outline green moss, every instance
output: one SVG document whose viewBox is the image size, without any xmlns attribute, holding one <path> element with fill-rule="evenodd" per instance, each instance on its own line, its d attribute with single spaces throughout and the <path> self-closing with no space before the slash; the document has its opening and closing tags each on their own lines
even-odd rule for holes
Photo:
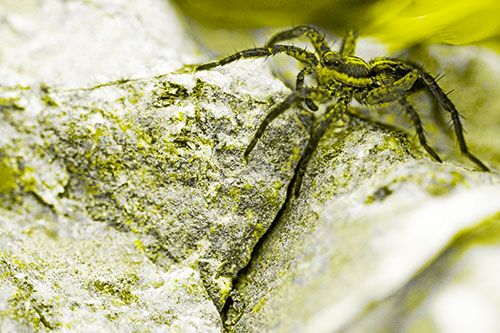
<svg viewBox="0 0 500 333">
<path fill-rule="evenodd" d="M 5 158 L 1 158 L 0 156 L 0 179 L 3 179 L 0 183 L 0 192 L 5 195 L 8 194 L 17 187 L 16 180 L 16 170 L 13 169 L 9 164 L 7 159 Z"/>
<path fill-rule="evenodd" d="M 132 104 L 137 104 L 142 100 L 143 96 L 143 94 L 132 93 L 127 95 L 127 101 Z"/>
<path fill-rule="evenodd" d="M 393 193 L 393 191 L 387 186 L 383 186 L 379 188 L 376 191 L 366 199 L 365 204 L 371 204 L 375 202 L 376 201 L 382 201 L 387 197 Z"/>
<path fill-rule="evenodd" d="M 257 223 L 254 227 L 254 236 L 256 240 L 260 239 L 263 236 L 267 229 L 264 228 L 263 224 L 259 223 Z"/>
<path fill-rule="evenodd" d="M 402 155 L 401 150 L 401 140 L 398 138 L 394 136 L 389 136 L 387 137 L 386 137 L 383 144 L 377 145 L 376 146 L 378 152 L 382 152 L 386 150 L 390 150 L 401 155 Z"/>
<path fill-rule="evenodd" d="M 265 303 L 266 301 L 267 300 L 263 297 L 253 308 L 251 311 L 251 313 L 256 313 L 260 311 L 262 307 Z"/>
<path fill-rule="evenodd" d="M 444 195 L 448 193 L 452 190 L 458 185 L 467 185 L 467 181 L 463 175 L 456 171 L 452 171 L 448 173 L 444 173 L 429 172 L 426 176 L 426 182 L 423 184 L 426 191 L 430 194 L 435 196 L 439 196 Z"/>
<path fill-rule="evenodd" d="M 52 323 L 48 316 L 52 310 L 52 305 L 40 302 L 34 295 L 37 291 L 31 281 L 32 277 L 27 271 L 31 269 L 40 269 L 31 264 L 27 264 L 24 260 L 15 257 L 11 257 L 5 252 L 0 251 L 0 265 L 2 280 L 6 281 L 5 285 L 10 285 L 18 290 L 9 298 L 9 306 L 7 310 L 0 312 L 0 316 L 6 316 L 14 320 L 25 323 L 37 331 L 44 328 L 52 329 L 60 326 L 59 323 Z"/>
<path fill-rule="evenodd" d="M 138 302 L 138 297 L 133 294 L 130 288 L 137 282 L 132 279 L 132 281 L 121 279 L 119 286 L 109 281 L 104 281 L 98 280 L 90 282 L 89 289 L 99 294 L 106 296 L 112 296 L 117 298 L 121 300 L 125 304 L 129 304 Z"/>
<path fill-rule="evenodd" d="M 59 106 L 50 96 L 47 90 L 47 92 L 42 94 L 40 97 L 41 101 L 48 107 L 55 107 Z"/>
<path fill-rule="evenodd" d="M 24 110 L 24 107 L 20 106 L 15 102 L 19 102 L 19 98 L 6 98 L 0 97 L 0 111 L 4 112 L 4 110 L 9 109 L 20 110 L 20 111 Z"/>
</svg>

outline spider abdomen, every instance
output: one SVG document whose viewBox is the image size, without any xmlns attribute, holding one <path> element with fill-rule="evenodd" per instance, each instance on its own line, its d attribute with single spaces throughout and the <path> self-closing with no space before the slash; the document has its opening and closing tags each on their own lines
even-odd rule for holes
<svg viewBox="0 0 500 333">
<path fill-rule="evenodd" d="M 370 67 L 366 62 L 359 58 L 354 56 L 348 56 L 342 55 L 336 52 L 328 52 L 323 57 L 320 64 L 317 67 L 318 78 L 321 84 L 334 80 L 344 85 L 360 88 L 373 85 L 374 81 L 373 77 L 370 74 Z"/>
<path fill-rule="evenodd" d="M 326 84 L 332 80 L 333 80 L 344 85 L 357 88 L 361 88 L 371 86 L 376 82 L 372 77 L 368 76 L 354 76 L 349 72 L 340 71 L 332 68 L 318 66 L 317 70 L 318 76 L 318 80 L 321 85 Z"/>
</svg>

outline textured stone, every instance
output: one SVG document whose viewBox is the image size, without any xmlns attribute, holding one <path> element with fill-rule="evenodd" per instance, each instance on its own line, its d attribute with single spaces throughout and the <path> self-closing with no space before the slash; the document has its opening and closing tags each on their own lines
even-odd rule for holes
<svg viewBox="0 0 500 333">
<path fill-rule="evenodd" d="M 0 49 L 0 83 L 4 85 L 17 85 L 30 86 L 42 82 L 50 87 L 73 88 L 78 89 L 121 79 L 139 78 L 171 72 L 186 63 L 194 63 L 201 59 L 196 56 L 197 48 L 185 30 L 181 19 L 168 1 L 146 0 L 135 2 L 118 0 L 80 1 L 43 0 L 0 1 L 0 34 L 2 42 Z"/>
<path fill-rule="evenodd" d="M 286 96 L 289 90 L 258 63 L 194 74 L 190 65 L 179 71 L 181 64 L 193 62 L 194 49 L 172 9 L 162 1 L 149 1 L 136 6 L 111 0 L 98 5 L 93 2 L 66 2 L 52 0 L 25 8 L 20 4 L 2 4 L 6 9 L 1 27 L 11 48 L 2 50 L 0 101 L 0 176 L 1 222 L 0 226 L 1 280 L 0 314 L 2 331 L 27 331 L 53 328 L 80 331 L 118 330 L 123 331 L 222 331 L 219 312 L 232 286 L 232 279 L 248 263 L 254 246 L 270 225 L 285 201 L 286 189 L 309 134 L 312 116 L 295 108 L 272 124 L 252 153 L 247 164 L 242 156 L 262 119 L 275 103 Z M 91 43 L 95 48 L 74 52 L 80 43 Z M 88 20 L 92 31 L 78 30 L 84 20 Z M 123 48 L 125 44 L 131 46 L 129 54 Z"/>
<path fill-rule="evenodd" d="M 321 332 L 337 331 L 349 323 L 366 308 L 370 308 L 405 285 L 420 270 L 433 260 L 461 230 L 474 227 L 493 214 L 500 212 L 500 193 L 500 181 L 498 175 L 469 171 L 446 163 L 442 164 L 413 158 L 406 149 L 405 139 L 386 129 L 356 120 L 351 120 L 347 130 L 335 133 L 335 128 L 326 134 L 312 159 L 299 197 L 287 202 L 287 206 L 254 252 L 250 264 L 239 276 L 230 297 L 232 303 L 227 312 L 226 327 L 235 332 L 266 331 L 286 332 L 290 331 Z M 375 326 L 372 322 L 364 328 Z"/>
<path fill-rule="evenodd" d="M 254 245 L 271 224 L 284 201 L 288 182 L 291 178 L 307 133 L 297 111 L 292 111 L 272 125 L 252 154 L 249 162 L 245 164 L 242 155 L 260 120 L 273 104 L 271 99 L 283 93 L 284 85 L 263 72 L 255 77 L 230 77 L 224 80 L 220 71 L 195 75 L 191 73 L 166 75 L 155 79 L 118 82 L 85 90 L 60 91 L 51 93 L 36 89 L 14 89 L 3 94 L 4 139 L 2 147 L 4 171 L 11 176 L 4 198 L 8 208 L 20 214 L 32 208 L 26 197 L 33 196 L 59 216 L 84 214 L 94 221 L 134 235 L 137 245 L 152 262 L 170 271 L 172 265 L 190 267 L 199 273 L 207 291 L 220 310 L 231 288 L 232 279 L 248 262 Z M 259 94 L 257 84 L 267 89 Z M 204 80 L 219 83 L 214 86 Z"/>
</svg>

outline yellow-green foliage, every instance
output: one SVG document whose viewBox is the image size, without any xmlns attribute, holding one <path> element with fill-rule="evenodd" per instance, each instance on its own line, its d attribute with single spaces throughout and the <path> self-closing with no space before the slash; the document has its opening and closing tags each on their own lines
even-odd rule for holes
<svg viewBox="0 0 500 333">
<path fill-rule="evenodd" d="M 500 12 L 500 2 L 496 0 L 481 0 L 477 1 L 463 0 L 391 0 L 369 1 L 334 0 L 322 0 L 304 1 L 300 0 L 252 1 L 195 0 L 187 1 L 176 1 L 185 14 L 206 26 L 230 29 L 240 28 L 255 29 L 273 26 L 285 27 L 303 24 L 317 25 L 324 30 L 341 35 L 350 28 L 355 28 L 364 36 L 374 37 L 386 43 L 396 50 L 422 43 L 447 43 L 458 45 L 481 43 L 500 51 L 500 21 L 497 17 Z"/>
<path fill-rule="evenodd" d="M 366 33 L 371 34 L 397 49 L 402 48 L 422 42 L 439 43 L 446 43 L 460 45 L 479 43 L 486 43 L 499 49 L 498 37 L 500 36 L 500 21 L 498 17 L 500 10 L 500 2 L 493 0 L 482 0 L 478 1 L 462 0 L 451 1 L 447 0 L 385 0 L 377 3 L 369 10 L 371 24 L 366 29 Z M 492 40 L 497 37 L 496 43 Z"/>
</svg>

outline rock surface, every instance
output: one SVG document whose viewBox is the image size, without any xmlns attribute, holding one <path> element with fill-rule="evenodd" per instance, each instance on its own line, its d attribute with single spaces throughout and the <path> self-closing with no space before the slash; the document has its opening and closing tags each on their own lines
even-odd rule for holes
<svg viewBox="0 0 500 333">
<path fill-rule="evenodd" d="M 72 239 L 73 230 L 67 234 L 65 220 L 78 219 L 82 216 L 94 223 L 121 231 L 133 239 L 132 245 L 161 270 L 169 272 L 179 269 L 190 278 L 203 285 L 217 309 L 221 309 L 232 285 L 232 279 L 248 262 L 254 245 L 271 224 L 284 201 L 287 187 L 307 136 L 307 114 L 301 121 L 300 112 L 292 112 L 269 128 L 274 137 L 266 135 L 257 147 L 249 162 L 245 165 L 242 155 L 258 123 L 272 104 L 270 99 L 284 93 L 283 84 L 264 73 L 258 78 L 243 77 L 224 79 L 220 72 L 198 74 L 173 74 L 152 79 L 119 82 L 85 90 L 49 92 L 45 89 L 13 89 L 2 94 L 3 123 L 2 166 L 7 182 L 3 189 L 4 206 L 15 217 L 3 219 L 6 225 L 16 225 L 23 214 L 30 220 L 35 218 L 27 213 L 39 206 L 46 208 L 52 236 L 64 244 Z M 257 83 L 267 87 L 259 96 L 255 94 Z M 54 321 L 62 325 L 68 319 L 54 315 Z M 85 287 L 99 283 L 86 276 Z M 30 233 L 37 223 L 32 221 L 24 232 Z M 288 142 L 278 142 L 278 137 L 288 137 Z M 222 84 L 217 86 L 206 83 L 203 79 Z M 57 269 L 69 270 L 68 263 Z M 64 254 L 74 255 L 56 247 Z M 106 238 L 112 243 L 115 236 Z M 21 243 L 14 247 L 22 250 Z M 116 294 L 123 291 L 117 286 Z M 57 280 L 48 283 L 58 284 Z"/>
<path fill-rule="evenodd" d="M 287 188 L 312 123 L 310 115 L 295 109 L 274 123 L 254 150 L 248 163 L 241 157 L 261 120 L 272 106 L 288 92 L 285 86 L 257 64 L 242 66 L 237 75 L 228 75 L 226 69 L 194 75 L 189 68 L 167 75 L 156 75 L 179 69 L 180 65 L 194 58 L 187 38 L 173 10 L 160 1 L 134 6 L 116 1 L 102 3 L 49 1 L 43 4 L 34 3 L 31 11 L 8 4 L 2 31 L 8 35 L 11 48 L 2 50 L 0 102 L 1 114 L 1 219 L 0 228 L 2 264 L 1 331 L 57 329 L 108 331 L 222 331 L 220 312 L 238 271 L 248 263 L 253 247 L 272 222 L 284 202 Z M 110 24 L 91 28 L 102 29 L 96 43 L 116 45 L 99 56 L 86 49 L 80 54 L 75 51 L 75 43 L 92 41 L 88 31 L 79 31 L 67 46 L 61 43 L 75 32 L 76 24 L 88 18 Z M 133 47 L 134 52 L 127 54 L 119 45 L 134 44 L 137 34 L 124 38 L 135 16 L 139 32 L 150 35 Z M 68 65 L 97 59 L 86 68 L 79 66 L 70 72 Z M 37 49 L 48 37 L 59 47 Z M 155 24 L 164 25 L 162 39 L 150 27 Z M 160 62 L 167 56 L 167 63 L 150 68 L 152 62 Z M 129 73 L 135 76 L 148 75 L 147 79 L 128 79 Z M 16 30 L 10 25 L 20 22 Z M 51 15 L 40 15 L 51 10 Z"/>
<path fill-rule="evenodd" d="M 42 82 L 51 87 L 71 88 L 80 89 L 115 80 L 148 77 L 173 71 L 187 63 L 194 63 L 200 60 L 196 55 L 197 49 L 186 31 L 180 18 L 174 9 L 167 1 L 147 0 L 136 2 L 118 0 L 88 1 L 34 0 L 0 1 L 0 34 L 2 41 L 0 52 L 0 82 L 4 85 L 20 85 L 27 86 Z"/>
<path fill-rule="evenodd" d="M 348 131 L 335 134 L 333 130 L 326 134 L 304 181 L 305 189 L 298 199 L 290 200 L 281 215 L 254 252 L 250 265 L 239 276 L 231 295 L 232 304 L 227 312 L 226 327 L 237 332 L 273 330 L 279 332 L 337 332 L 350 324 L 356 329 L 355 317 L 365 309 L 369 310 L 401 288 L 403 292 L 415 274 L 433 260 L 461 230 L 474 227 L 500 211 L 500 201 L 491 198 L 500 198 L 500 186 L 498 177 L 488 174 L 468 171 L 449 165 L 412 159 L 392 132 L 358 121 L 351 121 Z M 380 318 L 374 316 L 373 320 L 361 330 L 374 327 Z M 405 315 L 417 310 L 419 304 L 408 304 L 413 307 Z M 391 318 L 401 322 L 405 318 L 394 314 Z M 498 217 L 489 223 L 498 226 Z"/>
</svg>

